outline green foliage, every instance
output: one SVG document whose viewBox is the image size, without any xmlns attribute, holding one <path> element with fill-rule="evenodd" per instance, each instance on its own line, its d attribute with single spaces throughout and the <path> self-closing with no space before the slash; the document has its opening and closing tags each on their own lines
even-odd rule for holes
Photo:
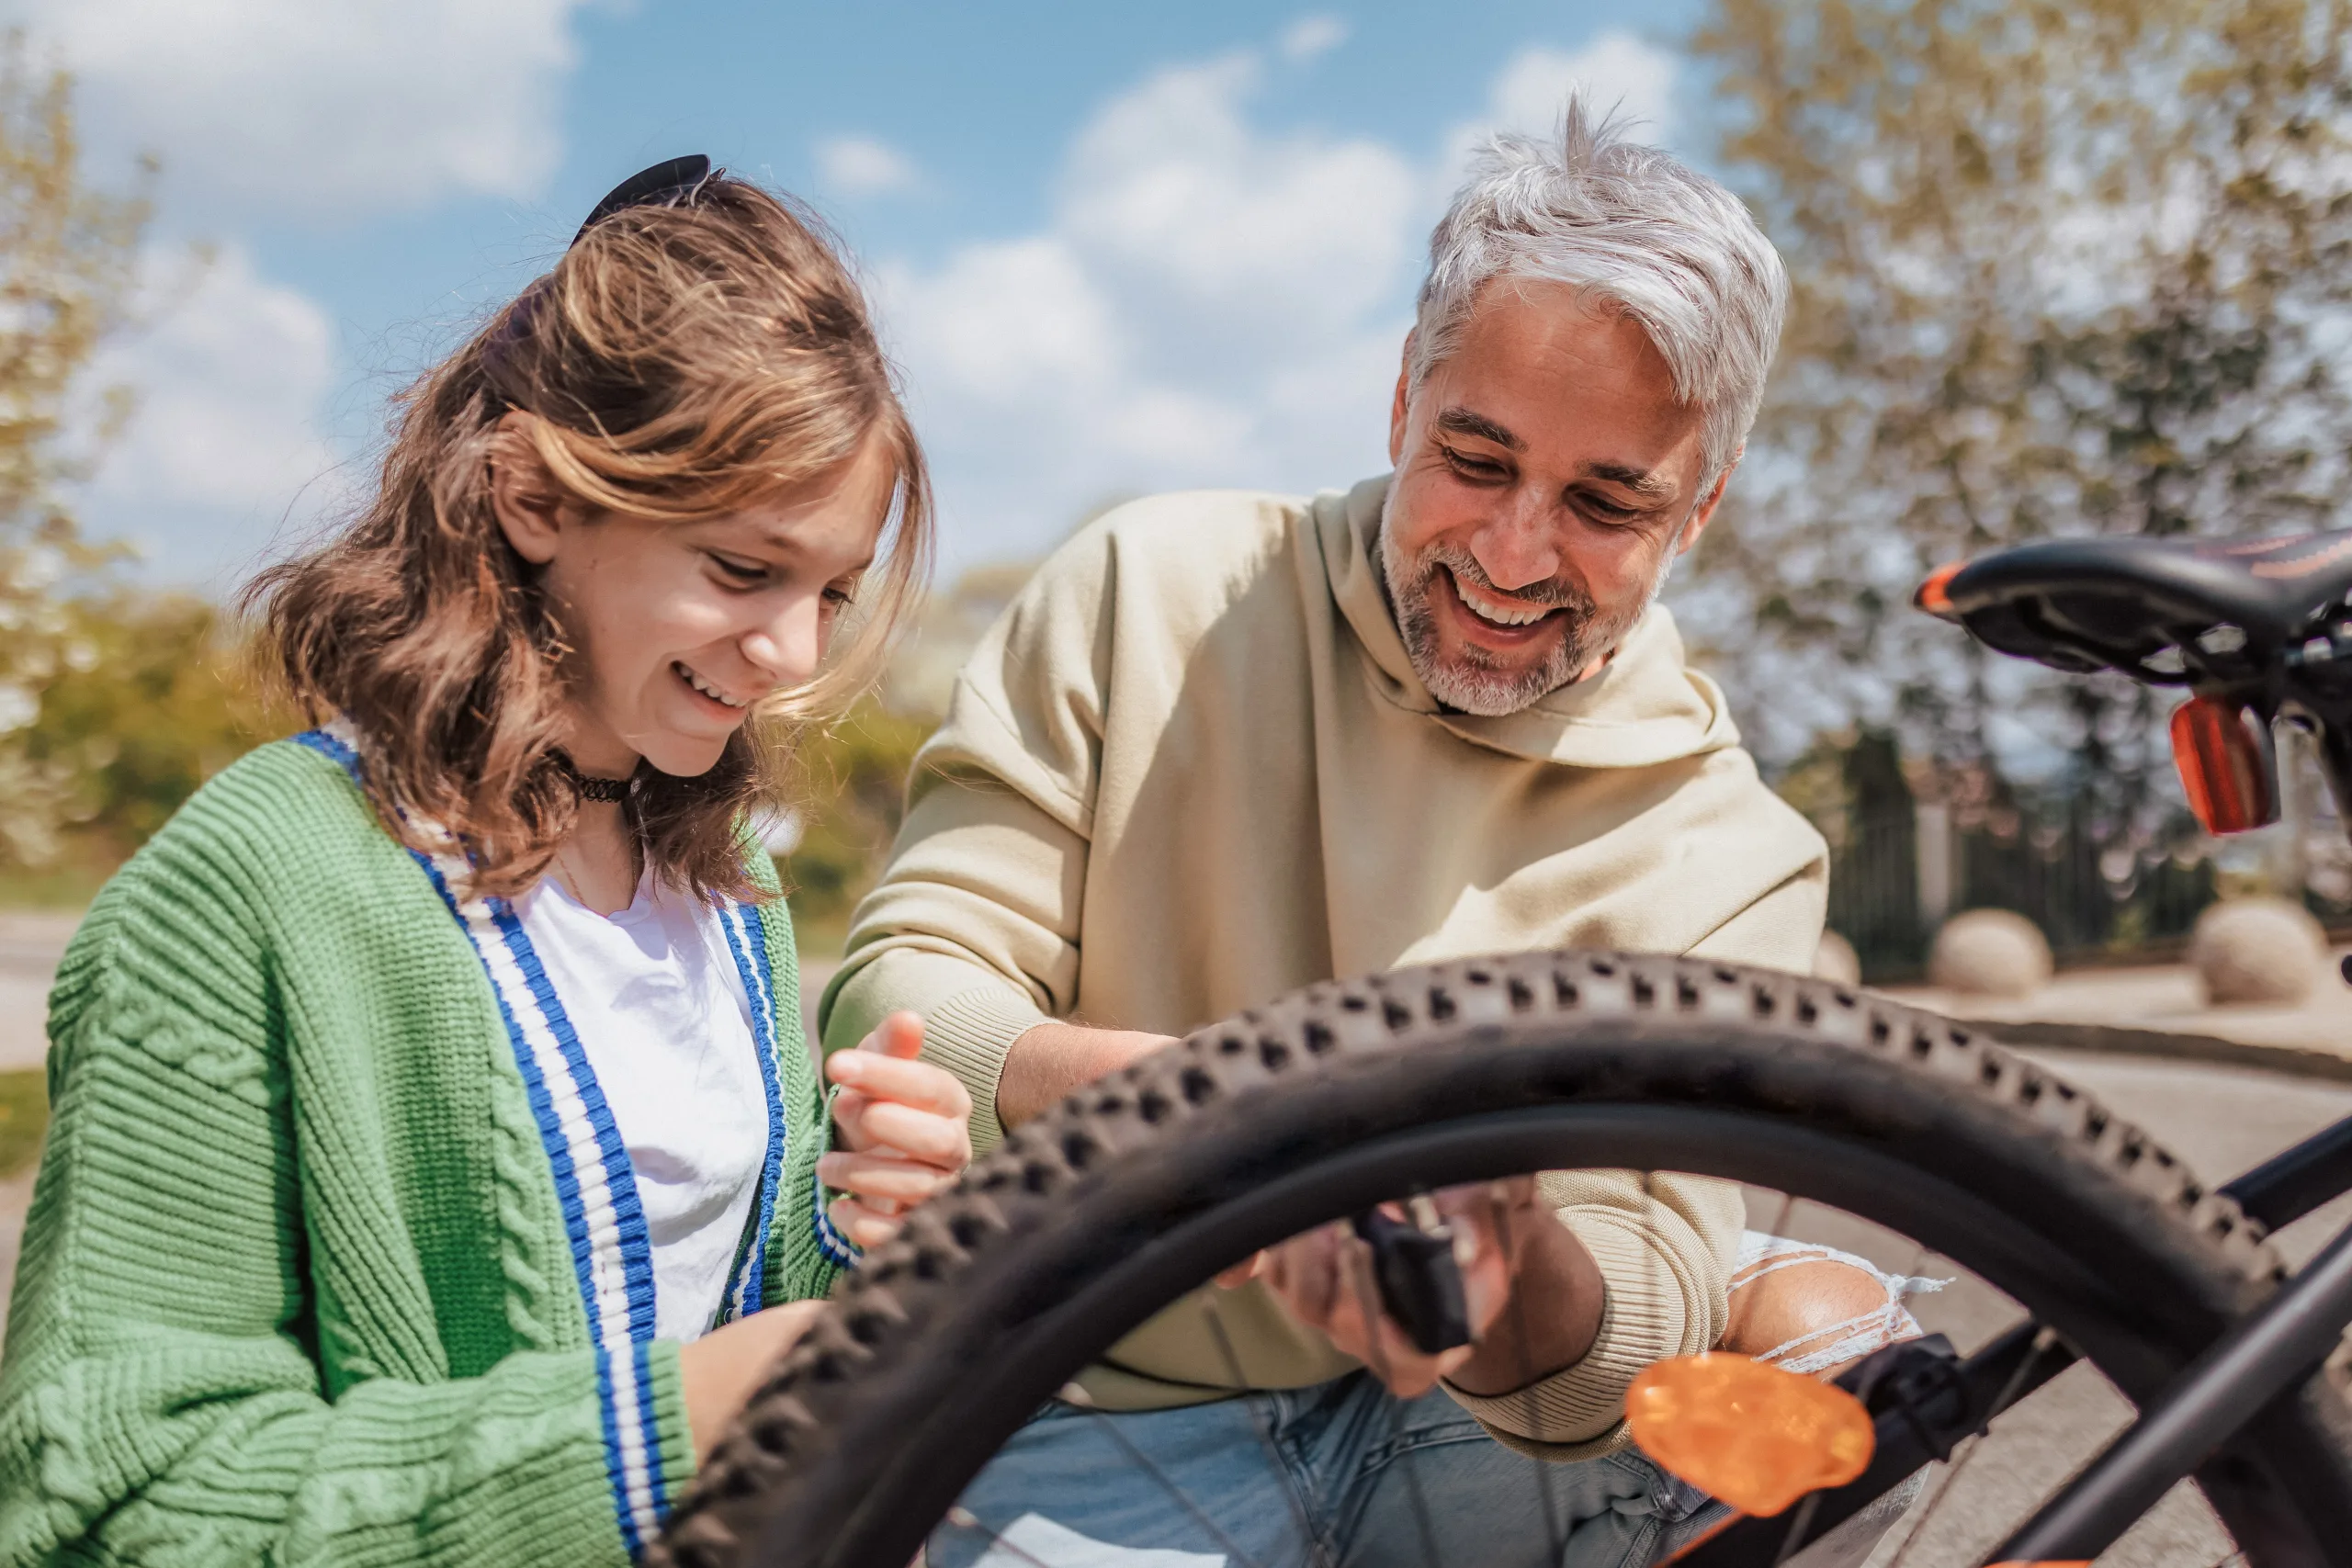
<svg viewBox="0 0 2352 1568">
<path fill-rule="evenodd" d="M 2095 836 L 2141 835 L 2165 769 L 2144 687 L 2059 678 L 1985 653 L 1909 607 L 1910 591 L 1939 561 L 2050 535 L 2267 533 L 2326 518 L 2347 479 L 2352 400 L 2339 359 L 2352 291 L 2352 0 L 1721 0 L 1695 39 L 1724 121 L 1724 159 L 1790 262 L 1793 306 L 1770 400 L 1694 584 L 1764 749 L 1791 757 L 1812 732 L 1858 721 L 1898 727 L 1915 749 L 1950 763 L 2022 746 L 2071 755 L 2075 780 L 2097 790 Z"/>
<path fill-rule="evenodd" d="M 63 659 L 39 693 L 39 715 L 19 738 L 26 756 L 70 784 L 61 807 L 60 859 L 68 865 L 104 869 L 134 852 L 208 777 L 261 742 L 292 731 L 294 716 L 266 699 L 238 626 L 208 603 L 185 595 L 121 592 L 63 604 Z"/>
<path fill-rule="evenodd" d="M 104 558 L 86 544 L 60 497 L 60 487 L 86 471 L 90 435 L 102 440 L 129 411 L 127 393 L 92 391 L 82 381 L 99 343 L 124 320 L 148 209 L 143 200 L 96 193 L 82 182 L 68 77 L 32 67 L 22 35 L 11 33 L 0 46 L 0 868 L 40 866 L 59 856 L 61 828 L 80 782 L 68 765 L 36 755 L 24 733 L 40 710 L 41 689 L 84 649 L 58 591 L 61 581 Z M 101 412 L 95 429 L 76 429 L 70 411 L 94 406 Z"/>
<path fill-rule="evenodd" d="M 974 648 L 1034 571 L 1032 561 L 974 566 L 926 602 L 912 633 L 895 652 L 882 694 L 863 702 L 848 717 L 805 739 L 792 796 L 799 838 L 782 859 L 796 925 L 804 951 L 839 951 L 855 903 L 877 880 L 902 816 L 907 785 L 916 754 L 945 708 L 956 675 Z"/>
<path fill-rule="evenodd" d="M 39 1068 L 0 1072 L 0 1179 L 13 1177 L 30 1168 L 38 1157 L 48 1118 L 44 1072 Z"/>
<path fill-rule="evenodd" d="M 869 698 L 844 719 L 807 738 L 798 754 L 795 796 L 799 839 L 780 860 L 803 949 L 839 950 L 854 904 L 875 884 L 901 818 L 907 783 L 916 753 L 933 728 L 927 721 L 901 715 Z"/>
</svg>

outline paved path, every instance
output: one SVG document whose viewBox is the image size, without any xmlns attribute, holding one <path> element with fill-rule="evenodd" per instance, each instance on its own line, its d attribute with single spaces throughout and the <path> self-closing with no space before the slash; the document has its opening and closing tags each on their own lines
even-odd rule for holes
<svg viewBox="0 0 2352 1568">
<path fill-rule="evenodd" d="M 0 912 L 0 1072 L 40 1066 L 45 1051 L 46 998 L 56 961 L 79 919 L 74 914 Z"/>
<path fill-rule="evenodd" d="M 1963 1016 L 1997 1021 L 2034 1021 L 2140 1029 L 2211 1036 L 2254 1045 L 2335 1052 L 2352 1057 L 2352 987 L 2329 971 L 2306 1002 L 2297 1006 L 2207 1006 L 2195 973 L 2183 964 L 2076 969 L 2063 972 L 2030 998 L 2015 999 L 1964 997 L 1924 987 L 1890 987 L 1887 994 L 1911 1004 Z M 2334 956 L 2339 961 L 2350 949 L 2338 949 Z"/>
</svg>

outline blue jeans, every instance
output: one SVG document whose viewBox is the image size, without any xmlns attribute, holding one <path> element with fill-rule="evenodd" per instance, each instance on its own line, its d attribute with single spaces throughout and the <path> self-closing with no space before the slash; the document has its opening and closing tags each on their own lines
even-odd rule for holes
<svg viewBox="0 0 2352 1568">
<path fill-rule="evenodd" d="M 1544 1463 L 1501 1446 L 1440 1389 L 1413 1401 L 1399 1401 L 1361 1371 L 1321 1385 L 1159 1412 L 1102 1415 L 1055 1403 L 1031 1419 L 966 1490 L 956 1513 L 930 1538 L 928 1568 L 1644 1568 L 1723 1517 L 1722 1508 L 1630 1450 L 1572 1464 Z M 1539 1486 L 1553 1499 L 1548 1527 Z"/>
</svg>

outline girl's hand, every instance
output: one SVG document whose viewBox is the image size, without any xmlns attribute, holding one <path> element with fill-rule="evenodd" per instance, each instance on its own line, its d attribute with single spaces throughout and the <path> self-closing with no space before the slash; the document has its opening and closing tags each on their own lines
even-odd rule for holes
<svg viewBox="0 0 2352 1568">
<path fill-rule="evenodd" d="M 843 1194 L 827 1211 L 836 1229 L 862 1249 L 882 1246 L 897 1235 L 906 1212 L 949 1185 L 972 1159 L 968 1123 L 972 1102 L 960 1082 L 944 1069 L 917 1060 L 924 1036 L 922 1020 L 910 1011 L 891 1014 L 853 1051 L 837 1052 L 825 1062 L 826 1077 L 843 1090 L 834 1100 L 835 1149 L 820 1158 L 819 1176 L 827 1187 Z"/>
</svg>

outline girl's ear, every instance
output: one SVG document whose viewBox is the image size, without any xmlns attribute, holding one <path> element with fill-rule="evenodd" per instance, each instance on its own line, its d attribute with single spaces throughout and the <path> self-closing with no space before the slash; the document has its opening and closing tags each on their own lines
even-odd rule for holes
<svg viewBox="0 0 2352 1568">
<path fill-rule="evenodd" d="M 492 436 L 489 459 L 490 499 L 495 518 L 507 541 L 525 560 L 542 566 L 554 558 L 563 528 L 571 521 L 567 497 L 553 480 L 528 437 L 526 423 L 533 415 L 518 411 L 505 412 Z"/>
</svg>

